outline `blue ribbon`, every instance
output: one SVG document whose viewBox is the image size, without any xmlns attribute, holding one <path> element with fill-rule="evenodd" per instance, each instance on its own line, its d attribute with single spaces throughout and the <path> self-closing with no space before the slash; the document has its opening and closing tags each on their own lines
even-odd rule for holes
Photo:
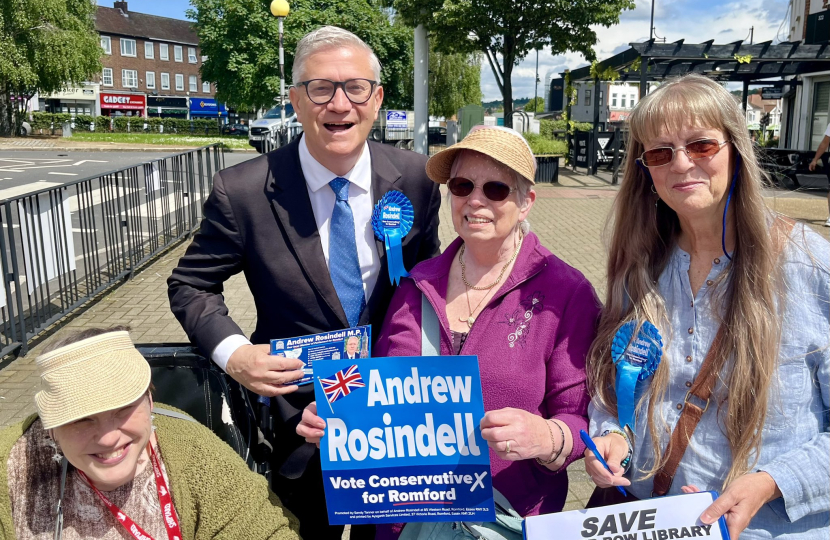
<svg viewBox="0 0 830 540">
<path fill-rule="evenodd" d="M 611 351 L 612 360 L 617 368 L 616 374 L 615 387 L 617 399 L 618 419 L 621 427 L 629 427 L 633 432 L 635 424 L 635 410 L 645 385 L 638 384 L 654 374 L 661 360 L 663 345 L 661 335 L 655 326 L 648 321 L 643 322 L 635 339 L 633 335 L 638 321 L 628 321 L 620 327 L 612 342 Z"/>
<path fill-rule="evenodd" d="M 389 191 L 379 200 L 374 209 L 372 217 L 372 226 L 376 237 L 384 242 L 387 258 L 387 264 L 390 282 L 397 285 L 402 277 L 410 277 L 404 266 L 402 251 L 402 240 L 411 229 L 414 216 L 414 210 L 412 204 L 404 194 L 398 191 Z"/>
</svg>

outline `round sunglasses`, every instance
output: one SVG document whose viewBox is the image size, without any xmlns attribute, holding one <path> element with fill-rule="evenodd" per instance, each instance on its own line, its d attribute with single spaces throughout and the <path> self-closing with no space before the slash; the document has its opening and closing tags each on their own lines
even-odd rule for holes
<svg viewBox="0 0 830 540">
<path fill-rule="evenodd" d="M 716 139 L 701 139 L 680 147 L 660 147 L 644 151 L 639 160 L 642 164 L 649 168 L 659 167 L 667 165 L 673 161 L 676 151 L 684 151 L 690 160 L 697 160 L 717 154 L 728 141 L 719 141 Z"/>
<path fill-rule="evenodd" d="M 496 181 L 487 181 L 480 187 L 485 197 L 491 201 L 496 202 L 504 201 L 513 192 L 518 188 L 512 188 L 508 185 L 502 182 Z M 474 182 L 468 179 L 460 177 L 456 177 L 449 180 L 447 185 L 451 194 L 459 198 L 467 197 L 473 192 L 476 186 Z"/>
</svg>

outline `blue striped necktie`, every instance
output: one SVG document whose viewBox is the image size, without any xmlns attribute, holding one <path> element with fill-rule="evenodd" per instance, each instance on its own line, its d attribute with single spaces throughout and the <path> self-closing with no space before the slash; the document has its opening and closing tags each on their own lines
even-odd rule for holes
<svg viewBox="0 0 830 540">
<path fill-rule="evenodd" d="M 350 182 L 343 178 L 338 177 L 328 183 L 336 196 L 336 200 L 332 214 L 329 238 L 329 268 L 331 279 L 347 318 L 350 327 L 357 326 L 361 313 L 366 305 L 361 272 L 357 251 L 353 213 L 348 201 L 348 197 Z"/>
</svg>

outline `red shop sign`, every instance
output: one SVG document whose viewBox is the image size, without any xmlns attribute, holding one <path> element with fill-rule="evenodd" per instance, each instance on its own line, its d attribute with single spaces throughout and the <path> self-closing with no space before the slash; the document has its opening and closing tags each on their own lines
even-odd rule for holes
<svg viewBox="0 0 830 540">
<path fill-rule="evenodd" d="M 144 95 L 126 94 L 120 94 L 100 93 L 100 101 L 101 109 L 141 110 L 144 110 L 146 105 L 146 98 Z"/>
</svg>

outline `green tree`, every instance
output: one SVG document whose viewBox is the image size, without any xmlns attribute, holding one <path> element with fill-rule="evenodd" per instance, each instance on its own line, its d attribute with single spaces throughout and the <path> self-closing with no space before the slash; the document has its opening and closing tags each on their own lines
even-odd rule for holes
<svg viewBox="0 0 830 540">
<path fill-rule="evenodd" d="M 36 92 L 47 93 L 57 91 L 71 83 L 78 83 L 91 78 L 101 71 L 100 59 L 102 52 L 97 34 L 94 28 L 95 3 L 91 0 L 0 0 L 0 136 L 8 137 L 16 133 L 23 118 L 24 101 L 14 101 L 12 97 L 30 99 Z"/>
<path fill-rule="evenodd" d="M 429 66 L 430 75 L 429 88 L 429 111 L 431 115 L 449 118 L 456 114 L 461 107 L 471 104 L 479 105 L 482 98 L 480 86 L 481 72 L 480 54 L 451 54 L 439 52 L 432 45 L 430 49 Z"/>
<path fill-rule="evenodd" d="M 529 112 L 539 113 L 544 112 L 545 101 L 543 97 L 536 97 L 530 99 L 524 107 L 524 111 Z"/>
<path fill-rule="evenodd" d="M 249 111 L 274 106 L 274 98 L 279 97 L 279 45 L 278 22 L 269 11 L 270 0 L 190 0 L 194 9 L 188 10 L 187 16 L 195 21 L 202 51 L 208 58 L 201 68 L 203 78 L 216 83 L 218 99 L 240 109 Z M 395 24 L 382 7 L 370 0 L 291 0 L 291 13 L 284 21 L 284 36 L 286 85 L 291 84 L 291 71 L 296 43 L 308 32 L 322 25 L 335 25 L 355 33 L 375 51 L 382 65 L 382 82 L 385 92 L 385 107 L 404 107 L 406 95 L 411 96 L 412 30 L 400 24 Z"/>
<path fill-rule="evenodd" d="M 592 25 L 610 26 L 618 23 L 621 10 L 635 8 L 635 2 L 631 0 L 538 0 L 533 2 L 526 0 L 385 0 L 400 13 L 408 24 L 425 23 L 439 50 L 450 52 L 482 52 L 487 59 L 503 96 L 505 108 L 505 125 L 512 126 L 513 109 L 511 76 L 513 68 L 532 50 L 550 47 L 552 54 L 556 55 L 571 51 L 580 52 L 590 61 L 596 56 L 592 48 L 598 39 Z"/>
</svg>

